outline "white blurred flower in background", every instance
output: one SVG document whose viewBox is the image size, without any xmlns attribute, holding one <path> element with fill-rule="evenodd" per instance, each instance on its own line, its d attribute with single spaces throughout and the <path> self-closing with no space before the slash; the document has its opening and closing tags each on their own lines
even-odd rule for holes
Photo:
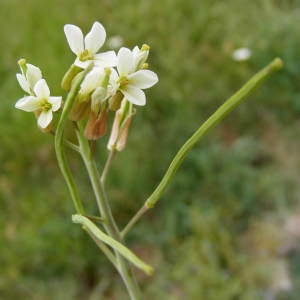
<svg viewBox="0 0 300 300">
<path fill-rule="evenodd" d="M 235 50 L 234 50 L 232 54 L 232 59 L 236 61 L 245 61 L 249 59 L 252 55 L 252 51 L 248 48 L 239 48 Z"/>
<path fill-rule="evenodd" d="M 124 38 L 123 40 L 122 36 L 118 35 L 115 35 L 111 37 L 107 40 L 107 43 L 109 48 L 114 50 L 119 49 L 122 45 L 123 47 L 124 42 Z"/>
</svg>

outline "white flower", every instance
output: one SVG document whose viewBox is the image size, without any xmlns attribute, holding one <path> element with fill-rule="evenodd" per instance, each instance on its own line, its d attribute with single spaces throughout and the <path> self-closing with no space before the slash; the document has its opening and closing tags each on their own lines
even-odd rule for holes
<svg viewBox="0 0 300 300">
<path fill-rule="evenodd" d="M 110 76 L 109 77 L 108 83 L 107 83 L 105 88 L 107 91 L 108 96 L 111 96 L 117 92 L 118 86 L 117 82 L 118 76 L 117 72 L 114 69 L 110 68 L 94 67 L 86 76 L 81 84 L 79 94 L 83 95 L 87 95 L 95 91 L 96 89 L 101 87 L 106 76 Z"/>
<path fill-rule="evenodd" d="M 114 51 L 109 51 L 97 54 L 98 50 L 102 47 L 105 41 L 106 37 L 106 32 L 103 26 L 99 22 L 95 22 L 92 27 L 89 33 L 84 37 L 82 32 L 80 28 L 74 25 L 68 24 L 64 26 L 64 31 L 68 42 L 71 49 L 77 56 L 74 64 L 82 68 L 86 68 L 92 61 L 98 66 L 107 67 L 116 66 L 116 55 Z"/>
<path fill-rule="evenodd" d="M 38 116 L 38 125 L 42 128 L 46 128 L 51 122 L 53 117 L 52 113 L 58 110 L 61 106 L 62 101 L 62 97 L 51 97 L 49 87 L 44 79 L 40 79 L 35 85 L 33 90 L 35 95 L 30 96 L 26 96 L 17 101 L 15 105 L 16 108 L 29 112 L 37 112 Z"/>
<path fill-rule="evenodd" d="M 124 41 L 122 37 L 123 36 L 117 35 L 110 37 L 107 42 L 109 47 L 109 48 L 113 49 L 117 49 L 121 47 L 124 43 Z"/>
<path fill-rule="evenodd" d="M 250 49 L 248 48 L 238 48 L 240 49 L 236 49 L 232 54 L 232 56 L 233 60 L 238 61 L 245 61 L 249 59 L 251 57 L 252 53 Z"/>
<path fill-rule="evenodd" d="M 26 64 L 26 61 L 23 66 L 24 66 L 25 71 L 24 73 L 22 68 L 21 67 L 22 73 L 17 73 L 16 76 L 19 83 L 22 89 L 27 93 L 32 95 L 33 93 L 33 89 L 38 80 L 40 80 L 42 78 L 42 74 L 40 69 L 37 67 L 31 64 Z"/>
<path fill-rule="evenodd" d="M 130 49 L 122 47 L 118 52 L 117 61 L 117 68 L 119 75 L 118 81 L 119 85 L 119 89 L 123 94 L 127 100 L 133 104 L 142 106 L 146 104 L 146 98 L 143 90 L 151 87 L 158 82 L 157 74 L 149 70 L 136 70 L 136 58 L 134 54 Z"/>
</svg>

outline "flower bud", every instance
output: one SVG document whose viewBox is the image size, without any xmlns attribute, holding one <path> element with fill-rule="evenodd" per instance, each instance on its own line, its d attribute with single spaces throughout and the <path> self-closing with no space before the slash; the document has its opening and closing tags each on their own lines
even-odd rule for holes
<svg viewBox="0 0 300 300">
<path fill-rule="evenodd" d="M 105 135 L 107 127 L 107 122 L 108 110 L 104 108 L 98 115 L 92 112 L 91 111 L 90 117 L 85 128 L 85 129 L 84 133 L 86 138 L 90 140 L 96 140 Z"/>
<path fill-rule="evenodd" d="M 90 101 L 79 101 L 76 99 L 74 104 L 71 110 L 69 117 L 70 120 L 74 121 L 78 121 L 86 118 L 88 115 L 90 111 Z"/>
<path fill-rule="evenodd" d="M 105 102 L 107 94 L 107 89 L 106 89 L 102 87 L 98 87 L 93 93 L 91 97 L 91 110 L 96 114 L 98 114 L 100 112 L 101 108 Z"/>
<path fill-rule="evenodd" d="M 114 150 L 116 147 L 117 140 L 119 135 L 120 126 L 121 118 L 121 114 L 122 114 L 119 109 L 118 111 L 116 111 L 114 120 L 110 136 L 107 147 L 110 151 Z"/>
<path fill-rule="evenodd" d="M 111 133 L 107 147 L 110 151 L 115 149 L 118 151 L 122 151 L 125 147 L 127 140 L 129 130 L 135 111 L 132 107 L 132 105 L 128 103 L 128 101 L 124 100 L 126 101 L 123 101 L 120 109 L 116 111 L 112 129 Z"/>
<path fill-rule="evenodd" d="M 149 54 L 150 47 L 148 45 L 144 44 L 143 44 L 140 50 L 137 46 L 134 50 L 135 62 L 136 66 L 136 70 L 143 68 L 143 66 L 146 62 L 148 58 Z"/>
<path fill-rule="evenodd" d="M 123 95 L 119 90 L 114 96 L 110 98 L 109 103 L 109 109 L 113 111 L 117 111 L 120 108 L 122 100 L 124 96 Z"/>
<path fill-rule="evenodd" d="M 129 129 L 132 122 L 133 116 L 134 115 L 130 115 L 126 120 L 123 125 L 118 140 L 116 144 L 116 149 L 117 151 L 121 151 L 125 148 L 127 140 Z"/>
<path fill-rule="evenodd" d="M 64 90 L 69 91 L 71 89 L 72 83 L 73 80 L 76 75 L 83 69 L 75 65 L 71 65 L 71 66 L 67 72 L 65 74 L 62 80 L 61 85 L 61 86 Z"/>
</svg>

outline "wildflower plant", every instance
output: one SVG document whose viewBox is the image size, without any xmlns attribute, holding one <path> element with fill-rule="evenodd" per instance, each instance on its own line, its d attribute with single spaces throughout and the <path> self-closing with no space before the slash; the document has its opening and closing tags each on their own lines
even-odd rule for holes
<svg viewBox="0 0 300 300">
<path fill-rule="evenodd" d="M 16 108 L 29 112 L 33 112 L 37 120 L 38 126 L 43 132 L 53 134 L 55 138 L 55 149 L 58 163 L 74 204 L 75 213 L 72 217 L 73 222 L 81 225 L 86 232 L 109 260 L 119 273 L 123 280 L 131 299 L 139 299 L 143 298 L 133 271 L 133 265 L 150 275 L 154 272 L 153 268 L 134 254 L 126 245 L 125 238 L 132 228 L 141 217 L 158 202 L 169 183 L 188 153 L 201 138 L 235 108 L 266 79 L 273 73 L 282 68 L 283 62 L 278 58 L 274 59 L 271 63 L 251 78 L 248 82 L 213 113 L 195 132 L 178 151 L 158 185 L 142 206 L 123 229 L 119 227 L 111 209 L 105 184 L 114 156 L 125 148 L 133 119 L 138 110 L 147 103 L 144 90 L 154 86 L 158 81 L 157 73 L 149 70 L 148 58 L 150 48 L 147 44 L 131 49 L 123 47 L 115 54 L 115 51 L 99 52 L 105 41 L 106 35 L 105 29 L 99 22 L 95 22 L 90 31 L 85 37 L 79 27 L 69 24 L 65 25 L 64 30 L 70 49 L 76 56 L 75 60 L 66 73 L 62 80 L 61 85 L 67 94 L 65 97 L 59 96 L 50 96 L 50 90 L 39 68 L 27 63 L 25 59 L 19 59 L 19 65 L 21 72 L 17 74 L 17 80 L 26 95 L 15 103 Z M 72 172 L 69 166 L 66 146 L 79 153 L 87 170 L 99 211 L 99 215 L 95 216 L 86 211 Z M 95 146 L 104 146 L 101 139 L 105 134 L 109 134 L 107 149 L 107 158 L 101 173 L 98 169 L 98 157 L 95 157 Z M 70 142 L 65 131 L 67 124 L 71 124 L 77 139 L 76 144 Z M 57 116 L 54 123 L 53 114 Z M 108 122 L 112 116 L 114 121 Z"/>
</svg>

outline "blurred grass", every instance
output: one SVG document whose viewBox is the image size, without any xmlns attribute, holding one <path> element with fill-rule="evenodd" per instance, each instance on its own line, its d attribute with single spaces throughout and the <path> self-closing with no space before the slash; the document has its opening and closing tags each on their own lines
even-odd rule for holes
<svg viewBox="0 0 300 300">
<path fill-rule="evenodd" d="M 129 238 L 129 244 L 136 252 L 154 265 L 157 271 L 153 278 L 139 277 L 147 299 L 263 299 L 274 294 L 280 299 L 296 299 L 300 289 L 300 256 L 295 251 L 283 256 L 277 253 L 288 242 L 281 237 L 286 235 L 284 224 L 297 211 L 299 188 L 299 134 L 300 94 L 299 90 L 300 68 L 299 54 L 300 36 L 298 25 L 300 6 L 298 1 L 271 0 L 237 1 L 197 0 L 128 1 L 98 0 L 74 1 L 0 0 L 1 45 L 0 80 L 1 109 L 0 114 L 0 164 L 0 234 L 1 240 L 0 299 L 99 299 L 99 295 L 106 299 L 125 299 L 123 287 L 118 277 L 96 248 L 70 220 L 73 207 L 56 164 L 51 137 L 38 132 L 33 116 L 16 110 L 12 107 L 22 93 L 15 80 L 18 58 L 26 57 L 28 61 L 40 67 L 55 95 L 61 94 L 60 79 L 74 58 L 66 43 L 62 27 L 66 23 L 77 24 L 87 32 L 95 19 L 102 22 L 107 30 L 108 36 L 119 35 L 123 37 L 125 46 L 131 47 L 145 43 L 151 45 L 150 67 L 159 74 L 160 84 L 147 92 L 148 106 L 140 109 L 133 125 L 127 148 L 117 158 L 109 179 L 113 209 L 119 222 L 123 225 L 150 193 L 178 148 L 209 114 L 253 74 L 276 56 L 282 57 L 285 62 L 285 70 L 272 79 L 244 105 L 235 112 L 192 152 L 158 207 L 140 222 Z M 90 212 L 95 209 L 85 174 L 75 154 L 71 161 Z M 283 269 L 287 265 L 293 285 L 292 291 L 285 292 L 273 277 Z M 254 54 L 248 62 L 236 62 L 231 59 L 232 50 L 241 47 L 249 47 Z M 98 154 L 101 164 L 106 154 L 102 149 Z M 263 238 L 255 239 L 255 247 L 251 242 L 262 231 Z"/>
</svg>

